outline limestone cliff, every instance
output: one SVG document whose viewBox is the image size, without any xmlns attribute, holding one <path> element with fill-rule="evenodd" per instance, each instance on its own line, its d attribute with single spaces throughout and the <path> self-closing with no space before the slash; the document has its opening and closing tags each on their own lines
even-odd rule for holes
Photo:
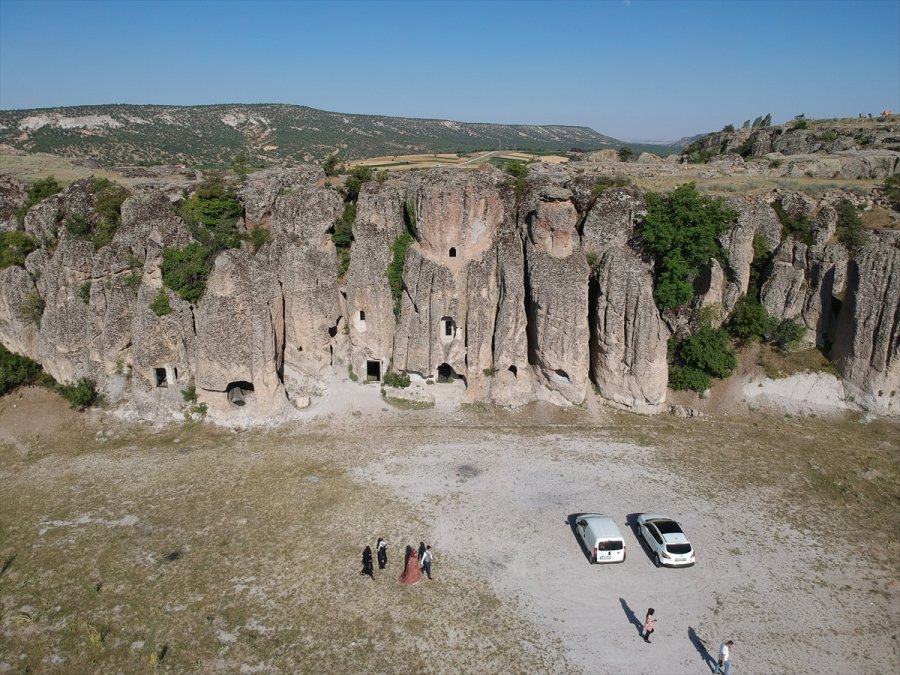
<svg viewBox="0 0 900 675">
<path fill-rule="evenodd" d="M 112 400 L 129 402 L 137 416 L 179 415 L 183 404 L 179 392 L 190 384 L 217 419 L 263 420 L 315 398 L 331 376 L 381 380 L 390 369 L 424 379 L 463 379 L 468 399 L 516 406 L 536 399 L 581 404 L 592 389 L 611 402 L 643 413 L 663 409 L 666 400 L 669 329 L 690 330 L 675 317 L 664 320 L 653 301 L 653 261 L 642 251 L 636 231 L 646 211 L 642 193 L 634 188 L 594 189 L 594 178 L 561 168 L 533 167 L 522 186 L 500 171 L 447 169 L 392 175 L 387 181 L 367 183 L 360 192 L 347 273 L 341 278 L 332 234 L 344 206 L 340 193 L 325 186 L 320 168 L 304 168 L 254 173 L 240 190 L 244 213 L 239 230 L 268 229 L 269 240 L 254 253 L 246 244 L 215 257 L 203 296 L 193 305 L 164 288 L 172 312 L 158 315 L 149 308 L 162 289 L 162 252 L 192 243 L 192 229 L 179 217 L 172 191 L 144 192 L 126 200 L 112 242 L 101 247 L 67 231 L 67 215 L 90 216 L 96 204 L 90 181 L 82 181 L 32 207 L 20 224 L 13 214 L 26 198 L 20 183 L 0 179 L 0 222 L 4 229 L 25 229 L 39 245 L 24 262 L 0 271 L 0 343 L 40 362 L 55 379 L 70 382 L 82 376 L 96 380 Z M 856 400 L 872 410 L 899 415 L 900 265 L 896 240 L 875 235 L 866 247 L 852 252 L 836 239 L 834 197 L 816 201 L 794 192 L 730 199 L 740 218 L 721 238 L 725 258 L 711 261 L 692 307 L 718 306 L 721 321 L 727 320 L 756 270 L 759 298 L 772 317 L 803 321 L 809 343 L 829 347 Z M 400 294 L 394 298 L 386 275 L 397 242 L 406 231 L 415 234 L 404 256 Z M 770 203 L 776 199 L 787 212 L 812 224 L 807 244 L 787 235 Z"/>
</svg>

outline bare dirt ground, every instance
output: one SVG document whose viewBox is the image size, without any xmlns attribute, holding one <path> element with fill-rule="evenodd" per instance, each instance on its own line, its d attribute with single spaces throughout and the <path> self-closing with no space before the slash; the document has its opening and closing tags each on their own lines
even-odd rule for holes
<svg viewBox="0 0 900 675">
<path fill-rule="evenodd" d="M 563 410 L 540 404 L 513 411 L 477 406 L 399 412 L 378 401 L 376 387 L 358 387 L 359 396 L 331 400 L 300 423 L 273 430 L 225 430 L 194 423 L 157 428 L 124 424 L 105 411 L 74 415 L 51 393 L 29 388 L 0 399 L 0 672 L 392 672 L 411 669 L 437 673 L 492 672 L 709 673 L 712 654 L 723 638 L 735 639 L 733 672 L 877 673 L 898 671 L 898 525 L 900 430 L 895 422 L 850 416 L 825 418 L 714 413 L 702 418 L 638 417 L 597 406 Z M 697 566 L 686 570 L 655 569 L 630 526 L 637 513 L 661 510 L 681 520 L 698 553 Z M 629 546 L 624 565 L 591 566 L 573 533 L 569 516 L 584 511 L 606 512 L 617 520 Z M 434 579 L 408 588 L 399 584 L 403 546 L 422 540 L 435 546 Z M 389 541 L 390 565 L 373 580 L 359 574 L 361 549 L 380 535 Z M 641 641 L 636 625 L 651 605 L 660 619 L 651 645 Z"/>
</svg>

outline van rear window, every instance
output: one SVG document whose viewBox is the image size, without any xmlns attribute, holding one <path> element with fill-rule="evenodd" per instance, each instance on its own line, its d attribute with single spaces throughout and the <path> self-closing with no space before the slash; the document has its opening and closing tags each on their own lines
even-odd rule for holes
<svg viewBox="0 0 900 675">
<path fill-rule="evenodd" d="M 622 540 L 600 540 L 597 546 L 598 550 L 603 551 L 613 551 L 622 550 L 624 545 Z"/>
</svg>

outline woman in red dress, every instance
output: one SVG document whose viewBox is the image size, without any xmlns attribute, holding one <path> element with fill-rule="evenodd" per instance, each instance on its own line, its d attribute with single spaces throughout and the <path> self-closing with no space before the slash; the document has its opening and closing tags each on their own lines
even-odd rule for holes
<svg viewBox="0 0 900 675">
<path fill-rule="evenodd" d="M 410 554 L 403 572 L 400 577 L 400 581 L 405 584 L 410 585 L 416 583 L 421 580 L 421 571 L 419 565 L 418 553 L 414 548 Z"/>
</svg>

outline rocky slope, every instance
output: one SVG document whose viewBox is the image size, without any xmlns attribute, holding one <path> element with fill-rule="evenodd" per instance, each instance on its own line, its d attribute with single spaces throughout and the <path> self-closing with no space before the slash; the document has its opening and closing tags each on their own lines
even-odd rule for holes
<svg viewBox="0 0 900 675">
<path fill-rule="evenodd" d="M 122 209 L 122 223 L 110 244 L 101 248 L 70 235 L 60 215 L 92 209 L 89 181 L 81 181 L 30 209 L 22 226 L 42 244 L 24 263 L 0 271 L 0 343 L 39 362 L 59 381 L 94 378 L 112 400 L 129 400 L 140 416 L 179 415 L 183 405 L 179 391 L 192 384 L 216 418 L 266 419 L 316 398 L 329 376 L 381 379 L 390 370 L 407 372 L 420 381 L 450 376 L 465 380 L 467 399 L 515 406 L 535 399 L 581 404 L 592 387 L 612 403 L 645 413 L 664 409 L 667 396 L 666 342 L 673 332 L 687 330 L 685 314 L 660 314 L 653 301 L 653 264 L 632 235 L 645 210 L 643 194 L 632 187 L 592 191 L 593 177 L 539 164 L 532 168 L 519 195 L 508 175 L 495 171 L 436 169 L 365 184 L 360 195 L 349 269 L 341 279 L 332 233 L 343 206 L 339 193 L 323 185 L 324 175 L 315 167 L 253 173 L 240 191 L 245 214 L 240 226 L 267 228 L 271 239 L 254 254 L 246 246 L 221 253 L 216 259 L 204 295 L 193 305 L 166 290 L 173 312 L 159 317 L 149 308 L 162 285 L 160 267 L 163 251 L 192 242 L 191 231 L 176 213 L 177 196 L 153 191 L 128 198 Z M 748 288 L 755 237 L 763 240 L 772 258 L 762 277 L 761 299 L 772 316 L 803 321 L 807 343 L 831 344 L 846 386 L 862 406 L 881 413 L 900 415 L 900 242 L 887 234 L 872 237 L 865 247 L 851 252 L 835 239 L 835 193 L 818 202 L 792 192 L 729 200 L 740 218 L 720 239 L 727 255 L 725 265 L 711 260 L 692 307 L 717 306 L 724 321 Z M 396 305 L 386 275 L 397 240 L 410 229 L 416 234 L 403 262 L 403 291 Z M 812 244 L 784 235 L 771 199 L 811 222 Z M 0 183 L 0 213 L 10 213 L 25 201 L 22 187 L 9 180 Z M 10 216 L 0 230 L 19 227 Z"/>
<path fill-rule="evenodd" d="M 68 157 L 91 158 L 105 165 L 126 164 L 148 161 L 154 164 L 181 162 L 193 164 L 227 163 L 241 150 L 267 163 L 295 163 L 324 158 L 336 152 L 343 159 L 406 154 L 467 151 L 503 148 L 507 149 L 567 151 L 573 148 L 588 150 L 621 146 L 622 142 L 585 127 L 557 125 L 507 125 L 336 113 L 301 106 L 274 104 L 242 105 L 235 104 L 202 106 L 102 105 L 62 108 L 0 111 L 0 143 L 25 152 L 46 152 Z"/>
</svg>

